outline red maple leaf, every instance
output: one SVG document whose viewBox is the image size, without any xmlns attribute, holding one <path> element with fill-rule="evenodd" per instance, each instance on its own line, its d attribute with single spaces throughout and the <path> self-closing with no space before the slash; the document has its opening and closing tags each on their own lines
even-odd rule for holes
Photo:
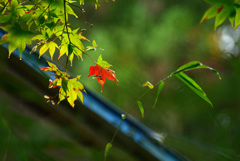
<svg viewBox="0 0 240 161">
<path fill-rule="evenodd" d="M 118 85 L 116 78 L 116 76 L 114 71 L 107 68 L 101 67 L 100 65 L 96 64 L 96 66 L 90 66 L 89 70 L 89 74 L 88 77 L 94 75 L 95 75 L 95 78 L 96 76 L 98 82 L 100 83 L 101 87 L 101 91 L 102 91 L 104 83 L 105 83 L 105 78 L 110 79 L 108 80 L 116 81 L 114 82 Z"/>
</svg>

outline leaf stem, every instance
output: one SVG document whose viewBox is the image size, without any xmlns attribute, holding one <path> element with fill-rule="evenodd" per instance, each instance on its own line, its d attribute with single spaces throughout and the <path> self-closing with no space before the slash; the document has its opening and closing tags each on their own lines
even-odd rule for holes
<svg viewBox="0 0 240 161">
<path fill-rule="evenodd" d="M 96 65 L 98 63 L 87 53 L 79 48 L 79 47 L 72 43 L 72 45 L 73 45 L 77 48 L 84 54 L 88 56 Z"/>
<path fill-rule="evenodd" d="M 81 7 L 68 2 L 68 4 L 78 8 L 81 9 L 82 15 L 83 15 L 84 23 L 86 23 L 85 16 L 84 12 L 85 12 L 83 8 Z"/>
<path fill-rule="evenodd" d="M 67 20 L 66 3 L 68 1 L 64 0 L 63 0 L 64 2 L 64 13 L 65 23 L 63 29 L 63 33 L 66 26 L 66 29 L 69 42 L 69 44 L 72 44 L 70 39 L 67 23 L 68 23 Z M 65 66 L 65 72 L 67 72 L 67 67 L 69 60 L 69 53 L 70 55 L 69 50 L 70 52 L 69 47 L 68 45 L 68 54 Z"/>
<path fill-rule="evenodd" d="M 66 0 L 64 0 L 64 12 L 65 22 L 64 29 L 66 26 L 67 36 L 68 36 L 69 44 L 71 44 L 71 39 L 70 41 L 69 33 L 67 25 L 67 19 L 66 6 Z"/>
<path fill-rule="evenodd" d="M 43 15 L 50 6 L 53 0 L 51 0 L 48 5 L 44 10 L 39 16 L 38 19 Z"/>
<path fill-rule="evenodd" d="M 112 144 L 110 145 L 112 145 L 115 138 L 123 122 L 133 109 L 135 106 L 134 107 L 135 102 L 131 102 L 133 103 L 130 105 L 130 108 L 126 114 L 123 115 L 125 115 L 124 119 L 122 116 L 122 119 L 119 125 L 118 126 L 118 127 L 115 131 L 110 143 Z M 158 82 L 154 85 L 157 86 L 159 83 L 168 79 L 172 77 L 170 75 L 162 79 Z M 142 95 L 139 96 L 137 100 L 139 100 L 147 94 L 150 90 L 149 88 L 147 91 L 146 89 L 146 93 L 145 91 Z M 106 161 L 107 156 L 105 156 L 104 159 L 104 161 Z"/>
<path fill-rule="evenodd" d="M 122 119 L 119 125 L 118 126 L 118 127 L 115 131 L 110 143 L 112 146 L 114 139 L 115 141 L 115 138 L 124 120 L 125 119 Z M 107 156 L 108 155 L 104 156 L 104 161 L 106 161 L 107 157 Z"/>
</svg>

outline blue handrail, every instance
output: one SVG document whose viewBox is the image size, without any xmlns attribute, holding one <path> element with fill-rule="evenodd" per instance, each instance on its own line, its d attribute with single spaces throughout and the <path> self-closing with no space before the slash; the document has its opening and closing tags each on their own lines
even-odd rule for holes
<svg viewBox="0 0 240 161">
<path fill-rule="evenodd" d="M 125 135 L 133 140 L 134 142 L 147 151 L 152 155 L 159 160 L 164 161 L 185 161 L 190 160 L 175 151 L 161 144 L 162 140 L 164 136 L 154 132 L 133 118 L 128 116 L 123 122 L 119 130 Z M 84 94 L 84 106 L 99 116 L 110 124 L 114 127 L 117 128 L 122 120 L 121 115 L 125 114 L 115 106 L 111 104 L 102 98 L 98 96 L 91 91 L 86 89 L 87 93 L 88 94 Z M 27 54 L 25 53 L 30 53 L 31 49 L 27 46 L 22 56 L 22 61 L 41 75 L 50 79 L 55 79 L 47 72 L 42 72 L 39 68 L 48 66 L 46 59 L 48 59 L 43 57 L 37 58 L 39 57 L 37 53 Z M 20 54 L 18 50 L 16 50 L 12 53 L 19 58 Z M 0 37 L 2 37 L 6 32 L 0 29 Z M 7 50 L 8 48 L 8 44 L 2 44 Z"/>
</svg>

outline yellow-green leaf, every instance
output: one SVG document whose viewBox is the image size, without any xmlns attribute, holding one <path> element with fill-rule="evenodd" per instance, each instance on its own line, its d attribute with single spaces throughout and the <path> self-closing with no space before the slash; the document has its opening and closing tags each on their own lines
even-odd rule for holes
<svg viewBox="0 0 240 161">
<path fill-rule="evenodd" d="M 46 43 L 40 48 L 39 53 L 39 59 L 48 49 L 48 45 Z"/>
<path fill-rule="evenodd" d="M 54 42 L 52 41 L 48 43 L 49 51 L 49 53 L 51 57 L 52 60 L 53 58 L 53 56 L 55 52 L 55 48 L 58 48 L 58 45 Z"/>
<path fill-rule="evenodd" d="M 67 97 L 68 95 L 67 99 L 70 105 L 74 108 L 75 104 L 76 103 L 74 103 L 77 98 L 77 93 L 75 89 L 74 91 L 74 87 L 71 81 L 68 81 L 67 88 L 68 88 Z"/>
<path fill-rule="evenodd" d="M 60 88 L 59 91 L 59 99 L 58 104 L 66 98 L 66 92 L 62 89 L 64 88 Z"/>
<path fill-rule="evenodd" d="M 107 62 L 108 61 L 103 61 L 102 56 L 103 55 L 100 55 L 97 60 L 97 64 L 101 66 L 101 67 L 110 68 L 112 65 Z"/>
<path fill-rule="evenodd" d="M 153 89 L 154 87 L 154 85 L 151 85 L 153 84 L 148 81 L 147 81 L 141 86 L 148 86 L 150 88 L 148 89 Z"/>
<path fill-rule="evenodd" d="M 20 29 L 22 28 L 16 23 L 13 25 L 8 25 L 4 27 L 0 27 L 4 30 L 8 32 L 7 36 L 6 33 L 3 38 L 3 39 L 0 40 L 0 44 L 2 44 L 8 42 L 9 42 L 9 46 L 8 44 L 9 50 L 9 58 L 11 54 L 17 47 L 20 54 L 20 59 L 21 57 L 21 56 L 26 47 L 26 44 L 30 45 L 31 44 L 31 40 L 30 37 L 32 34 L 31 32 Z"/>
<path fill-rule="evenodd" d="M 39 35 L 37 35 L 32 38 L 32 40 L 38 40 L 36 39 L 40 40 L 44 40 L 45 38 L 45 36 L 41 34 Z"/>
<path fill-rule="evenodd" d="M 84 5 L 84 0 L 80 0 L 80 5 Z"/>
<path fill-rule="evenodd" d="M 60 51 L 58 59 L 61 59 L 59 58 L 65 54 L 68 55 L 68 44 L 63 44 L 60 49 Z"/>
</svg>

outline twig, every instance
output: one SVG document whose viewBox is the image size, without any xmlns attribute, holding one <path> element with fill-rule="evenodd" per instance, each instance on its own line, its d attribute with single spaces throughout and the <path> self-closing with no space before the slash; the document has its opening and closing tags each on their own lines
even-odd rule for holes
<svg viewBox="0 0 240 161">
<path fill-rule="evenodd" d="M 119 125 L 118 126 L 118 127 L 115 131 L 110 143 L 112 145 L 115 138 L 123 122 L 133 109 L 135 106 L 134 107 L 135 102 L 133 102 L 130 106 L 130 108 L 126 114 L 123 114 L 126 116 L 122 117 L 122 119 Z M 170 75 L 166 77 L 161 80 L 157 83 L 156 83 L 154 87 L 158 85 L 159 83 L 168 79 L 172 77 Z M 141 95 L 139 96 L 137 100 L 143 99 L 141 98 L 143 97 L 151 90 L 149 89 Z M 106 155 L 104 158 L 104 161 L 106 161 L 107 157 Z"/>
<path fill-rule="evenodd" d="M 67 34 L 69 42 L 69 44 L 72 44 L 70 38 L 67 24 L 67 19 L 66 6 L 66 2 L 68 1 L 64 0 L 63 0 L 64 2 L 64 10 L 65 24 L 63 30 L 64 33 L 64 28 L 66 27 Z M 69 59 L 69 52 L 68 54 L 65 67 L 65 72 L 67 72 L 67 67 Z M 70 51 L 69 48 L 71 46 L 68 46 L 68 51 Z"/>
<path fill-rule="evenodd" d="M 82 15 L 83 15 L 84 23 L 87 23 L 89 22 L 86 22 L 85 17 L 84 11 L 85 12 L 83 8 L 81 7 L 68 2 L 67 1 L 68 4 L 78 8 L 81 9 Z"/>
<path fill-rule="evenodd" d="M 32 0 L 28 0 L 34 4 L 35 7 L 36 5 Z"/>
<path fill-rule="evenodd" d="M 39 16 L 38 19 L 43 15 L 50 6 L 53 0 L 51 0 L 48 5 L 44 10 Z"/>
<path fill-rule="evenodd" d="M 96 65 L 98 63 L 87 53 L 79 48 L 79 47 L 74 44 L 71 45 L 73 45 L 77 48 L 84 54 L 88 56 Z"/>
</svg>

